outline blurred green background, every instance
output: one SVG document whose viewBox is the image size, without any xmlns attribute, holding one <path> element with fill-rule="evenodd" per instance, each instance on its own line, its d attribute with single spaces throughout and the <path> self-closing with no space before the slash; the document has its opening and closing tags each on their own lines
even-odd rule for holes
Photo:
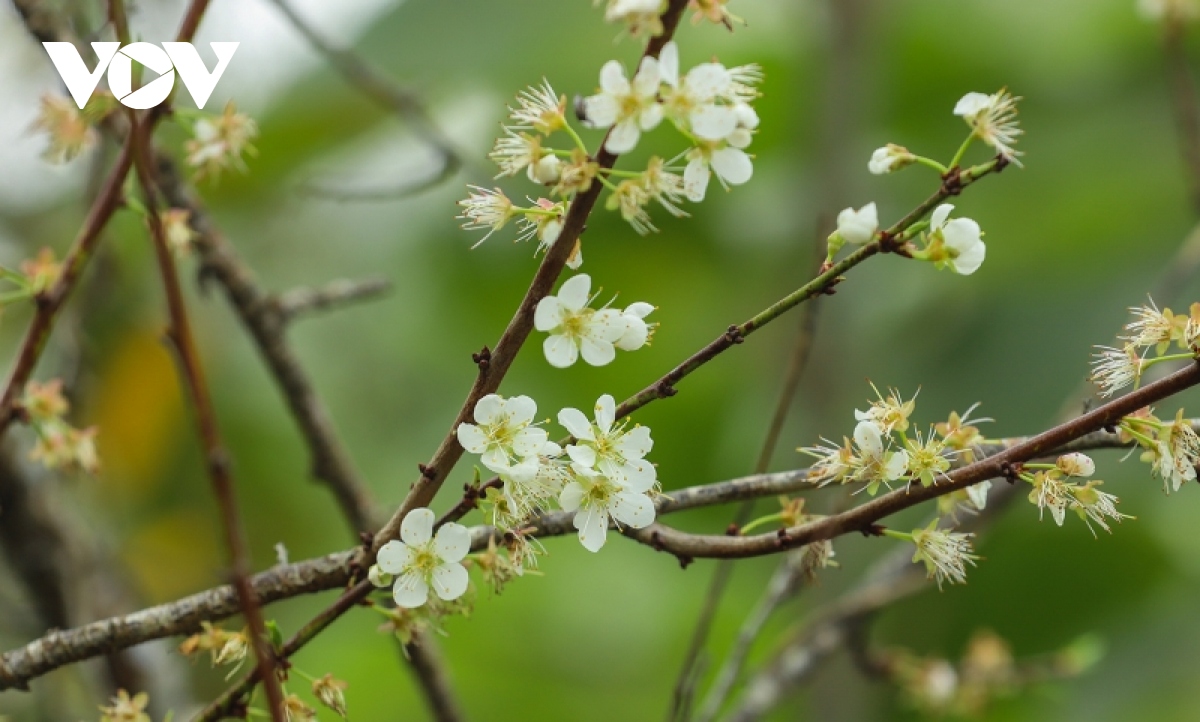
<svg viewBox="0 0 1200 722">
<path fill-rule="evenodd" d="M 966 131 L 950 110 L 963 93 L 1008 87 L 1020 97 L 1026 167 L 987 179 L 954 202 L 987 231 L 988 261 L 968 279 L 895 257 L 873 258 L 822 303 L 816 349 L 771 468 L 800 467 L 794 447 L 849 433 L 874 383 L 920 393 L 916 418 L 923 426 L 980 401 L 990 437 L 1034 432 L 1053 422 L 1086 375 L 1091 345 L 1111 342 L 1131 304 L 1141 303 L 1195 221 L 1171 116 L 1158 26 L 1139 20 L 1132 0 L 857 1 L 849 34 L 835 0 L 734 0 L 729 7 L 748 22 L 735 31 L 685 24 L 677 35 L 685 66 L 716 55 L 728 65 L 757 62 L 765 68 L 754 180 L 726 195 L 715 186 L 690 220 L 654 213 L 662 232 L 644 239 L 603 209 L 588 223 L 585 272 L 624 301 L 650 300 L 662 325 L 652 346 L 601 368 L 550 369 L 535 345 L 520 355 L 502 391 L 532 395 L 546 417 L 565 405 L 586 408 L 601 392 L 628 397 L 718 334 L 795 288 L 809 276 L 815 230 L 840 208 L 875 200 L 885 223 L 897 219 L 937 186 L 921 167 L 883 178 L 867 174 L 869 152 L 889 141 L 946 161 Z M 244 44 L 209 109 L 231 97 L 260 122 L 259 154 L 248 173 L 201 186 L 214 218 L 269 288 L 279 290 L 346 277 L 385 275 L 396 287 L 386 299 L 300 322 L 291 335 L 362 474 L 387 509 L 399 501 L 446 430 L 475 372 L 469 354 L 496 340 L 536 266 L 532 245 L 514 246 L 503 231 L 478 248 L 453 218 L 465 182 L 490 184 L 486 154 L 511 95 L 544 77 L 568 96 L 592 92 L 600 65 L 614 57 L 631 65 L 641 50 L 587 2 L 468 0 L 298 5 L 316 24 L 425 98 L 438 123 L 469 158 L 463 173 L 416 198 L 339 203 L 302 194 L 311 181 L 348 188 L 396 186 L 432 170 L 432 156 L 401 122 L 374 107 L 316 59 L 265 0 L 217 1 L 199 40 L 239 40 Z M 1072 518 L 1061 530 L 1019 501 L 986 536 L 968 586 L 927 591 L 880 617 L 873 640 L 956 657 L 974 629 L 993 628 L 1022 655 L 1050 651 L 1089 631 L 1108 641 L 1108 656 L 1089 674 L 998 705 L 988 720 L 1196 720 L 1200 714 L 1197 678 L 1200 497 L 1193 488 L 1167 498 L 1144 464 L 1101 454 L 1099 474 L 1136 519 L 1097 539 Z M 98 479 L 50 479 L 83 527 L 113 550 L 146 603 L 160 603 L 220 583 L 223 559 L 215 511 L 169 356 L 158 340 L 165 316 L 142 225 L 126 213 L 115 224 L 38 376 L 68 375 L 81 423 L 97 423 L 105 470 Z M 476 720 L 660 720 L 714 563 L 701 560 L 682 572 L 674 559 L 615 536 L 598 556 L 568 538 L 548 541 L 542 576 L 522 580 L 496 599 L 481 591 L 471 618 L 450 620 L 443 646 L 469 718 Z M 191 297 L 258 567 L 273 564 L 277 542 L 296 560 L 345 548 L 352 543 L 325 490 L 309 480 L 306 451 L 272 381 L 219 293 Z M 797 319 L 789 316 L 681 383 L 679 396 L 636 414 L 653 431 L 659 475 L 667 490 L 750 473 L 777 397 Z M 82 218 L 90 160 L 52 169 L 35 160 L 45 139 L 24 131 L 57 78 L 8 5 L 0 8 L 5 177 L 0 186 L 0 261 L 11 265 L 45 245 L 64 251 Z M 353 719 L 423 719 L 426 711 L 376 614 L 352 613 L 297 657 L 302 670 L 346 678 Z M 916 719 L 891 688 L 865 680 L 839 654 L 774 719 Z M 812 609 L 847 588 L 893 541 L 847 537 L 835 546 L 842 564 L 780 613 L 754 652 L 755 663 Z M 0 695 L 0 711 L 18 720 L 92 718 L 95 702 L 73 670 L 34 682 L 34 695 Z M 710 669 L 717 665 L 775 565 L 775 559 L 742 561 L 714 629 Z M 1 580 L 0 638 L 8 649 L 37 636 L 19 587 Z M 143 0 L 133 22 L 147 40 L 168 36 L 181 4 Z M 223 685 L 203 660 L 174 680 L 174 699 L 205 700 Z M 331 594 L 273 605 L 268 613 L 290 632 L 331 599 Z M 670 519 L 690 529 L 723 530 L 733 510 L 721 507 Z M 15 309 L 0 324 L 5 358 L 11 357 L 29 314 Z M 677 141 L 665 128 L 645 138 L 641 152 L 673 153 Z M 435 506 L 451 505 L 471 469 L 465 458 Z M 1197 297 L 1192 283 L 1184 295 L 1155 300 L 1180 310 Z M 522 180 L 503 184 L 514 198 L 532 191 Z"/>
</svg>

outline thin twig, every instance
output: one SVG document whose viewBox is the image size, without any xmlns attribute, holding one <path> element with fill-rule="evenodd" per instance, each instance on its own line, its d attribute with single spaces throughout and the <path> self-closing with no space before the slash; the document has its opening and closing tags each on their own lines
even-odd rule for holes
<svg viewBox="0 0 1200 722">
<path fill-rule="evenodd" d="M 274 300 L 275 306 L 285 321 L 292 321 L 299 316 L 342 307 L 343 306 L 375 299 L 390 292 L 394 286 L 389 279 L 372 278 L 360 280 L 337 280 L 316 288 L 296 288 L 277 295 Z"/>
<path fill-rule="evenodd" d="M 235 492 L 230 460 L 219 431 L 211 398 L 190 324 L 179 278 L 158 210 L 158 192 L 148 122 L 139 120 L 134 110 L 129 114 L 135 166 L 143 192 L 154 249 L 164 287 L 171 324 L 169 336 L 177 353 L 183 384 L 191 400 L 203 449 L 205 464 L 219 507 L 234 587 L 238 590 L 240 606 L 250 630 L 250 641 L 265 688 L 271 718 L 277 722 L 284 722 L 284 696 L 276 674 L 274 654 L 269 644 L 265 623 L 253 588 L 249 582 L 250 561 Z M 121 0 L 109 0 L 114 7 L 121 5 Z"/>
<path fill-rule="evenodd" d="M 464 715 L 453 693 L 448 676 L 447 668 L 438 648 L 433 642 L 428 631 L 418 631 L 414 636 L 413 641 L 403 646 L 404 655 L 425 698 L 434 722 L 462 722 Z"/>
</svg>

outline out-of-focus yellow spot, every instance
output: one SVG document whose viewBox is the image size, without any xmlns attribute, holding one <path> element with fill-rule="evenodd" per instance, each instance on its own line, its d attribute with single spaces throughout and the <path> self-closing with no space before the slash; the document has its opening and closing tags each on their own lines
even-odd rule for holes
<svg viewBox="0 0 1200 722">
<path fill-rule="evenodd" d="M 193 509 L 178 509 L 156 517 L 127 538 L 121 553 L 122 559 L 135 576 L 140 589 L 146 593 L 149 602 L 158 603 L 183 596 L 211 586 L 218 581 L 224 562 L 220 545 L 221 534 L 216 524 L 206 511 Z"/>
<path fill-rule="evenodd" d="M 98 446 L 105 471 L 105 483 L 133 497 L 146 496 L 165 480 L 164 467 L 175 447 L 175 437 L 187 429 L 180 423 L 183 411 L 178 378 L 169 350 L 162 343 L 160 334 L 152 329 L 134 329 L 117 344 L 114 355 L 102 372 L 87 423 L 99 426 Z"/>
</svg>

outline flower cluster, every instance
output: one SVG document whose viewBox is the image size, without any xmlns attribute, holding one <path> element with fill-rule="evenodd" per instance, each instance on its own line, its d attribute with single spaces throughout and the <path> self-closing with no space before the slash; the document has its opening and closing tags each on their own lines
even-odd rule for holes
<svg viewBox="0 0 1200 722">
<path fill-rule="evenodd" d="M 895 389 L 885 396 L 876 389 L 877 399 L 864 411 L 855 411 L 856 424 L 852 440 L 844 439 L 841 445 L 825 440 L 822 445 L 798 449 L 816 459 L 810 470 L 810 480 L 820 485 L 858 483 L 873 497 L 881 485 L 890 487 L 891 482 L 919 483 L 924 486 L 936 485 L 950 468 L 955 457 L 966 452 L 981 441 L 976 428 L 969 426 L 966 416 L 952 415 L 949 422 L 935 425 L 925 435 L 918 431 L 910 435 L 910 416 L 915 412 L 915 397 L 905 401 Z"/>
<path fill-rule="evenodd" d="M 590 156 L 586 144 L 566 116 L 566 97 L 556 93 L 548 81 L 519 93 L 489 157 L 499 166 L 498 178 L 521 174 L 542 187 L 549 197 L 531 199 L 528 207 L 515 203 L 501 190 L 470 186 L 470 195 L 461 201 L 463 229 L 487 231 L 481 242 L 513 221 L 518 227 L 518 240 L 539 239 L 538 252 L 551 248 L 560 235 L 573 197 L 600 182 L 611 192 L 605 207 L 617 211 L 640 235 L 656 230 L 647 209 L 654 202 L 676 218 L 686 216 L 683 201 L 702 202 L 713 173 L 724 187 L 746 183 L 753 173 L 752 160 L 745 151 L 760 121 L 752 106 L 762 74 L 756 65 L 728 68 L 716 62 L 702 63 L 681 75 L 677 45 L 669 41 L 657 57 L 645 56 L 631 78 L 618 60 L 609 61 L 601 68 L 598 92 L 579 101 L 577 112 L 583 127 L 608 130 L 603 149 L 614 156 L 634 150 L 643 133 L 653 130 L 666 118 L 690 144 L 670 160 L 653 155 L 641 172 L 606 168 Z M 607 17 L 653 32 L 661 10 L 658 0 L 614 0 L 607 5 Z M 582 263 L 582 250 L 577 239 L 567 262 L 574 269 Z M 552 145 L 558 132 L 568 139 L 565 148 Z M 724 3 L 708 3 L 702 10 L 708 12 Z"/>
<path fill-rule="evenodd" d="M 79 470 L 92 474 L 99 472 L 100 462 L 95 445 L 96 428 L 78 429 L 70 425 L 64 418 L 69 410 L 69 403 L 62 393 L 62 380 L 55 379 L 44 384 L 31 380 L 26 386 L 21 401 L 22 411 L 38 438 L 30 454 L 32 459 L 42 462 L 48 469 Z"/>
<path fill-rule="evenodd" d="M 230 100 L 221 115 L 214 117 L 205 116 L 196 120 L 193 126 L 193 138 L 185 143 L 188 164 L 197 169 L 197 178 L 210 177 L 216 179 L 224 170 L 235 169 L 242 173 L 247 170 L 243 155 L 253 156 L 257 153 L 252 144 L 258 133 L 256 121 L 237 111 L 234 103 Z"/>
<path fill-rule="evenodd" d="M 880 230 L 876 205 L 872 202 L 858 208 L 846 208 L 837 217 L 837 227 L 828 239 L 827 267 L 844 245 L 860 246 L 876 240 L 886 241 L 904 256 L 932 263 L 938 269 L 947 268 L 962 275 L 970 275 L 980 268 L 986 257 L 986 246 L 982 239 L 983 233 L 976 221 L 966 218 L 949 218 L 954 206 L 943 204 L 934 209 L 928 221 L 919 221 L 891 233 Z M 1019 153 L 1013 147 L 1022 132 L 1016 121 L 1016 98 L 1002 90 L 995 94 L 968 93 L 957 104 L 953 113 L 963 117 L 971 128 L 970 134 L 948 166 L 935 160 L 917 155 L 900 145 L 888 144 L 874 151 L 868 163 L 869 172 L 879 175 L 894 172 L 910 165 L 919 164 L 933 168 L 945 179 L 958 178 L 959 164 L 972 140 L 978 138 L 991 146 L 1004 161 L 1018 164 Z"/>
<path fill-rule="evenodd" d="M 617 350 L 634 351 L 648 344 L 657 325 L 644 320 L 655 308 L 646 302 L 636 302 L 621 310 L 605 306 L 596 310 L 590 307 L 595 297 L 591 295 L 591 278 L 586 274 L 577 274 L 563 283 L 557 295 L 548 295 L 540 301 L 535 311 L 535 329 L 549 334 L 543 345 L 544 356 L 551 365 L 560 368 L 570 367 L 581 357 L 591 366 L 603 366 L 614 360 Z"/>
<path fill-rule="evenodd" d="M 1071 453 L 1059 457 L 1054 464 L 1025 463 L 1018 477 L 1032 485 L 1028 499 L 1043 512 L 1048 509 L 1056 523 L 1061 526 L 1068 510 L 1074 510 L 1095 534 L 1092 524 L 1094 522 L 1107 532 L 1111 532 L 1108 520 L 1119 522 L 1125 518 L 1133 518 L 1116 510 L 1117 497 L 1097 489 L 1103 483 L 1095 479 L 1081 484 L 1070 480 L 1074 478 L 1088 478 L 1096 471 L 1092 458 L 1080 453 Z"/>
<path fill-rule="evenodd" d="M 462 423 L 456 433 L 465 450 L 480 455 L 483 464 L 499 475 L 503 490 L 490 500 L 492 523 L 503 531 L 516 533 L 556 502 L 565 511 L 574 513 L 574 524 L 584 547 L 596 552 L 604 545 L 610 520 L 634 528 L 643 528 L 655 520 L 655 508 L 651 495 L 657 484 L 656 468 L 645 459 L 653 444 L 648 428 L 617 419 L 617 406 L 612 396 L 604 395 L 596 402 L 592 419 L 574 407 L 561 410 L 557 419 L 573 439 L 565 448 L 549 441 L 545 431 L 531 424 L 537 407 L 529 397 L 504 398 L 492 394 L 479 401 L 475 410 L 476 424 Z M 531 553 L 524 560 L 533 562 Z"/>
<path fill-rule="evenodd" d="M 1123 440 L 1133 442 L 1143 450 L 1141 460 L 1150 464 L 1153 474 L 1161 478 L 1166 492 L 1178 491 L 1184 484 L 1197 480 L 1196 466 L 1200 461 L 1200 439 L 1189 420 L 1184 418 L 1184 413 L 1181 408 L 1173 421 L 1165 422 L 1156 417 L 1151 409 L 1147 408 L 1126 417 L 1120 422 L 1118 430 Z"/>
<path fill-rule="evenodd" d="M 1194 359 L 1197 353 L 1200 340 L 1200 304 L 1193 304 L 1188 315 L 1175 314 L 1168 307 L 1160 310 L 1151 299 L 1147 305 L 1129 309 L 1134 317 L 1124 328 L 1125 334 L 1118 337 L 1122 343 L 1119 347 L 1097 346 L 1098 352 L 1093 356 L 1091 380 L 1099 389 L 1101 396 L 1109 397 L 1125 387 L 1139 383 L 1145 370 L 1151 366 L 1162 362 Z M 1173 343 L 1182 349 L 1183 353 L 1165 354 Z"/>
</svg>

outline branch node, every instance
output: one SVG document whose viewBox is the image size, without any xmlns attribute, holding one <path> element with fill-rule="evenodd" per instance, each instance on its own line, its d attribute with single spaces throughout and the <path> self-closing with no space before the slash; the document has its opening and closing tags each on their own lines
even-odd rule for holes
<svg viewBox="0 0 1200 722">
<path fill-rule="evenodd" d="M 860 530 L 863 536 L 872 537 L 872 536 L 876 537 L 883 536 L 885 528 L 884 526 L 876 523 L 872 523 L 865 526 Z"/>
<path fill-rule="evenodd" d="M 733 344 L 739 344 L 744 342 L 745 338 L 743 330 L 738 325 L 730 325 L 727 330 L 725 336 L 728 343 Z"/>
<path fill-rule="evenodd" d="M 490 366 L 491 356 L 491 350 L 485 345 L 479 352 L 470 354 L 473 361 L 478 367 L 481 372 L 486 372 Z"/>
<path fill-rule="evenodd" d="M 962 191 L 964 187 L 962 181 L 960 168 L 954 167 L 949 170 L 943 177 L 943 181 L 941 189 L 941 193 L 948 197 L 958 196 Z"/>
<path fill-rule="evenodd" d="M 725 531 L 726 536 L 735 537 L 740 535 L 741 531 L 739 525 L 735 523 L 730 523 Z"/>
<path fill-rule="evenodd" d="M 421 475 L 424 478 L 431 481 L 437 479 L 437 470 L 422 463 L 418 463 L 418 468 Z"/>
<path fill-rule="evenodd" d="M 1021 463 L 1003 462 L 1000 467 L 1001 474 L 1010 484 L 1014 484 L 1018 479 L 1023 467 Z"/>
<path fill-rule="evenodd" d="M 677 389 L 673 386 L 671 381 L 667 379 L 664 379 L 654 386 L 658 398 L 663 399 L 672 397 L 678 393 Z"/>
</svg>

